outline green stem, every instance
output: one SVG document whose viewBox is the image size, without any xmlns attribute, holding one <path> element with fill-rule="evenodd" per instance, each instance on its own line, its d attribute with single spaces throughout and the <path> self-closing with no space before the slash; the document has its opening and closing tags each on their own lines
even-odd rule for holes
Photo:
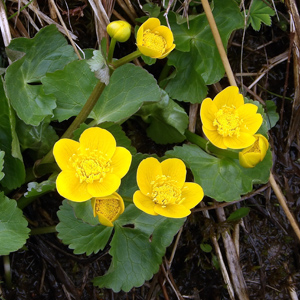
<svg viewBox="0 0 300 300">
<path fill-rule="evenodd" d="M 27 8 L 34 0 L 31 0 L 29 3 L 24 6 L 20 8 L 20 10 L 14 13 L 14 14 L 7 18 L 7 20 L 9 20 L 14 17 L 18 15 L 21 11 Z"/>
<path fill-rule="evenodd" d="M 80 112 L 66 131 L 61 138 L 71 138 L 73 134 L 74 131 L 84 122 L 94 107 L 98 100 L 101 94 L 105 87 L 105 84 L 99 81 L 98 82 L 85 104 Z M 36 174 L 40 174 L 40 166 L 47 163 L 52 163 L 54 160 L 53 153 L 52 149 L 40 162 L 40 163 L 36 165 L 35 170 L 34 170 Z"/>
<path fill-rule="evenodd" d="M 57 232 L 56 230 L 56 226 L 46 226 L 48 227 L 43 227 L 35 228 L 31 229 L 30 235 L 38 235 L 42 234 L 53 233 Z"/>
<path fill-rule="evenodd" d="M 169 72 L 171 68 L 171 66 L 170 66 L 166 63 L 163 68 L 158 79 L 158 83 L 159 83 L 168 76 Z"/>
<path fill-rule="evenodd" d="M 230 150 L 221 149 L 213 145 L 208 141 L 197 135 L 187 130 L 185 131 L 185 135 L 188 141 L 197 145 L 203 149 L 205 151 L 209 153 L 211 153 L 219 157 L 226 157 L 234 159 L 238 159 L 238 153 Z"/>
<path fill-rule="evenodd" d="M 111 63 L 113 56 L 114 51 L 116 43 L 117 42 L 116 39 L 112 38 L 110 44 L 108 54 L 108 63 Z"/>
<path fill-rule="evenodd" d="M 142 53 L 138 50 L 135 51 L 124 57 L 117 60 L 112 63 L 111 64 L 112 68 L 115 69 L 129 62 L 142 55 Z"/>
</svg>

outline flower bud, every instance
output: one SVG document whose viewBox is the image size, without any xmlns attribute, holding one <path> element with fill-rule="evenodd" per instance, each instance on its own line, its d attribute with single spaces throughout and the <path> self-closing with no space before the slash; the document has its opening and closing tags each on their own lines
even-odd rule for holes
<svg viewBox="0 0 300 300">
<path fill-rule="evenodd" d="M 92 198 L 91 202 L 94 214 L 94 217 L 98 216 L 99 220 L 100 223 L 105 226 L 112 227 L 113 227 L 113 223 L 124 211 L 124 203 L 122 197 L 116 192 L 111 195 L 104 197 L 98 197 Z"/>
<path fill-rule="evenodd" d="M 129 38 L 131 34 L 131 25 L 127 22 L 126 21 L 118 20 L 119 21 L 114 21 L 107 25 L 107 32 L 112 39 L 113 37 L 116 41 L 121 42 L 126 42 Z"/>
<path fill-rule="evenodd" d="M 255 140 L 254 144 L 244 149 L 240 152 L 239 153 L 239 161 L 241 166 L 245 168 L 252 168 L 256 166 L 257 164 L 263 160 L 269 147 L 269 145 L 268 141 L 263 135 L 259 134 L 255 134 L 254 136 Z"/>
</svg>

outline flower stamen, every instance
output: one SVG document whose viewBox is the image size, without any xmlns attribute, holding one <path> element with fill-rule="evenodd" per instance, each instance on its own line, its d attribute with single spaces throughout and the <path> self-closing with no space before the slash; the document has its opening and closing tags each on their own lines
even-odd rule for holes
<svg viewBox="0 0 300 300">
<path fill-rule="evenodd" d="M 167 43 L 164 37 L 158 34 L 160 33 L 156 32 L 153 32 L 149 29 L 148 29 L 144 31 L 143 35 L 143 39 L 142 46 L 146 47 L 153 50 L 160 52 L 162 54 L 164 54 L 166 50 L 167 44 Z"/>
<path fill-rule="evenodd" d="M 120 204 L 118 200 L 113 198 L 109 199 L 104 199 L 96 198 L 95 201 L 95 210 L 96 214 L 98 214 L 102 215 L 107 219 L 110 221 L 113 221 L 120 212 Z"/>
</svg>

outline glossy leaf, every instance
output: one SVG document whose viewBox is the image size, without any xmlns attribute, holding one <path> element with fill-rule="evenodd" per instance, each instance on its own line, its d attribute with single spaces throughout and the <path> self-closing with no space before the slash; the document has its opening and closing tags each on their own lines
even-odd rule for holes
<svg viewBox="0 0 300 300">
<path fill-rule="evenodd" d="M 4 157 L 5 153 L 4 151 L 0 151 L 0 182 L 5 175 L 2 171 L 4 162 Z"/>
<path fill-rule="evenodd" d="M 172 241 L 174 236 L 182 225 L 185 219 L 172 219 L 159 216 L 154 216 L 148 215 L 139 210 L 131 203 L 115 223 L 115 233 L 110 244 L 111 248 L 109 252 L 112 256 L 112 262 L 110 268 L 104 276 L 94 278 L 93 283 L 100 287 L 110 288 L 117 292 L 121 290 L 127 292 L 134 287 L 141 286 L 145 280 L 149 280 L 158 270 L 167 247 Z M 124 225 L 131 225 L 125 228 Z"/>
<path fill-rule="evenodd" d="M 102 225 L 93 226 L 75 217 L 73 207 L 69 204 L 67 200 L 64 200 L 62 205 L 57 213 L 60 223 L 56 227 L 58 232 L 58 236 L 63 242 L 65 244 L 69 245 L 69 249 L 74 249 L 74 254 L 80 254 L 85 253 L 89 256 L 92 252 L 97 253 L 101 250 L 103 250 L 107 243 L 112 231 L 113 227 L 106 227 Z"/>
<path fill-rule="evenodd" d="M 188 117 L 184 109 L 180 106 L 174 101 L 164 92 L 161 101 L 151 104 L 147 104 L 142 107 L 137 114 L 142 117 L 145 122 L 150 123 L 149 127 L 147 129 L 147 133 L 149 137 L 157 143 L 161 144 L 174 143 L 182 142 L 185 139 L 184 132 L 188 126 Z"/>
<path fill-rule="evenodd" d="M 227 221 L 238 221 L 244 217 L 247 216 L 250 210 L 250 208 L 248 207 L 243 207 L 241 208 L 240 208 L 236 210 L 232 213 L 231 213 L 227 219 Z"/>
<path fill-rule="evenodd" d="M 47 74 L 42 80 L 45 92 L 48 95 L 54 95 L 57 100 L 56 102 L 57 106 L 54 111 L 54 115 L 53 119 L 57 119 L 60 122 L 78 114 L 86 102 L 98 81 L 94 74 L 91 70 L 86 60 L 77 60 L 70 63 L 62 70 Z"/>
<path fill-rule="evenodd" d="M 249 22 L 254 30 L 259 31 L 262 23 L 266 24 L 266 25 L 270 26 L 272 22 L 270 17 L 275 15 L 275 14 L 274 10 L 262 0 L 253 0 L 249 13 Z"/>
<path fill-rule="evenodd" d="M 218 201 L 225 201 L 229 202 L 240 199 L 240 196 L 249 192 L 252 191 L 253 184 L 264 183 L 268 182 L 270 173 L 270 169 L 272 165 L 272 159 L 270 150 L 268 150 L 265 159 L 255 167 L 251 169 L 246 169 L 242 167 L 237 159 L 215 157 L 206 153 L 196 145 L 184 145 L 181 147 L 176 147 L 172 150 L 167 152 L 167 156 L 176 157 L 182 159 L 192 171 L 195 182 L 201 185 L 204 191 L 204 194 Z"/>
<path fill-rule="evenodd" d="M 8 67 L 5 78 L 8 97 L 19 118 L 27 124 L 37 126 L 45 117 L 53 115 L 53 110 L 56 106 L 54 95 L 45 95 L 41 81 L 47 72 L 51 73 L 62 68 L 71 61 L 77 58 L 72 47 L 68 45 L 67 41 L 61 33 L 60 34 L 55 25 L 50 25 L 40 30 L 33 39 L 22 38 L 14 39 L 8 47 L 12 52 L 12 50 L 26 53 L 21 59 L 17 60 Z"/>
<path fill-rule="evenodd" d="M 15 115 L 7 99 L 3 88 L 2 79 L 0 79 L 0 150 L 5 151 L 3 170 L 2 170 L 5 175 L 1 181 L 1 185 L 9 189 L 13 189 L 18 187 L 24 182 L 25 178 L 25 168 L 23 163 L 23 159 L 21 154 L 20 149 L 18 138 L 16 134 L 15 127 Z"/>
<path fill-rule="evenodd" d="M 166 81 L 162 83 L 169 95 L 174 99 L 195 103 L 199 103 L 205 98 L 207 89 L 206 85 L 214 83 L 220 80 L 224 75 L 224 70 L 222 62 L 214 40 L 205 13 L 201 14 L 190 20 L 188 24 L 186 23 L 179 24 L 174 13 L 169 13 L 168 18 L 175 38 L 176 50 L 171 53 L 168 57 L 168 64 L 176 67 L 176 72 Z M 238 6 L 234 0 L 215 0 L 214 5 L 213 14 L 220 33 L 223 44 L 226 50 L 228 40 L 232 32 L 237 29 L 243 27 L 243 17 Z"/>
<path fill-rule="evenodd" d="M 91 118 L 95 119 L 97 124 L 110 121 L 113 122 L 119 122 L 127 119 L 139 110 L 143 103 L 152 102 L 158 102 L 161 98 L 161 93 L 160 89 L 152 75 L 145 70 L 132 64 L 126 64 L 116 69 L 110 79 L 109 83 L 105 88 L 100 98 L 90 116 Z"/>
<path fill-rule="evenodd" d="M 23 216 L 22 210 L 17 207 L 17 202 L 4 196 L 4 193 L 0 193 L 0 247 L 0 255 L 7 255 L 11 252 L 15 251 L 21 248 L 25 244 L 27 239 L 29 235 L 29 228 L 27 227 L 28 223 Z"/>
</svg>

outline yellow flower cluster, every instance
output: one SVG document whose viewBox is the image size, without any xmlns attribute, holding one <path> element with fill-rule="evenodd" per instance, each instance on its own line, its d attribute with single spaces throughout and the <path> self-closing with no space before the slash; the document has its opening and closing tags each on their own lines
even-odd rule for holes
<svg viewBox="0 0 300 300">
<path fill-rule="evenodd" d="M 210 142 L 217 147 L 223 149 L 231 148 L 232 149 L 241 149 L 246 148 L 239 155 L 241 165 L 246 168 L 254 167 L 258 162 L 263 160 L 269 146 L 267 139 L 260 135 L 255 135 L 262 123 L 263 119 L 261 114 L 257 113 L 258 106 L 250 103 L 244 103 L 244 99 L 242 94 L 240 94 L 238 88 L 234 86 L 231 86 L 218 93 L 214 99 L 207 98 L 203 101 L 201 106 L 200 115 L 202 122 L 202 128 L 204 133 Z"/>
</svg>

